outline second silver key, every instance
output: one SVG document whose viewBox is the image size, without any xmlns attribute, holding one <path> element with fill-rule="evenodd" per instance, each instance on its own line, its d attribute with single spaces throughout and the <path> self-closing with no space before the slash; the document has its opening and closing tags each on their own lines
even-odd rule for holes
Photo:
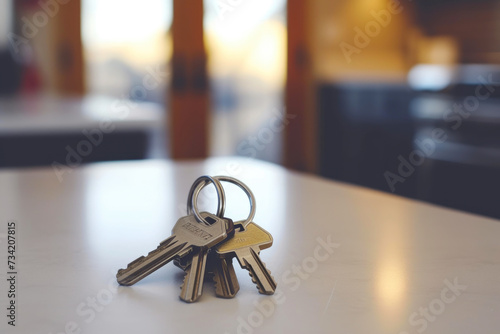
<svg viewBox="0 0 500 334">
<path fill-rule="evenodd" d="M 197 301 L 201 296 L 203 292 L 203 287 L 204 279 L 206 268 L 208 249 L 204 248 L 199 248 L 194 250 L 190 265 L 185 269 L 185 276 L 184 281 L 181 287 L 180 299 L 186 302 L 191 303 Z"/>
</svg>

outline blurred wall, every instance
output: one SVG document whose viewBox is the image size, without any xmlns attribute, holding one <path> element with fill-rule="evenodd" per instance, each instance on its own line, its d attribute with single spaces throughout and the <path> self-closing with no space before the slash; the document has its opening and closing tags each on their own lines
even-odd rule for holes
<svg viewBox="0 0 500 334">
<path fill-rule="evenodd" d="M 313 60 L 313 70 L 316 78 L 332 81 L 354 80 L 401 81 L 405 80 L 407 71 L 413 63 L 410 51 L 414 32 L 412 25 L 413 6 L 408 1 L 378 0 L 317 0 L 310 2 L 310 35 Z"/>
<path fill-rule="evenodd" d="M 442 0 L 438 1 L 422 0 L 418 2 L 416 19 L 418 25 L 426 36 L 430 37 L 443 36 L 447 36 L 456 42 L 458 54 L 457 62 L 464 63 L 500 63 L 500 2 L 497 0 Z"/>
</svg>

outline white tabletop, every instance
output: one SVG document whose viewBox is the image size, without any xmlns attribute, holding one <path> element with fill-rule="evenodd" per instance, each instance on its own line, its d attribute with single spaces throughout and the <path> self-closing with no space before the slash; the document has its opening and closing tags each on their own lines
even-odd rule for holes
<svg viewBox="0 0 500 334">
<path fill-rule="evenodd" d="M 221 158 L 200 162 L 174 162 L 152 161 L 99 163 L 75 170 L 60 183 L 51 169 L 0 170 L 0 255 L 1 333 L 366 333 L 498 333 L 500 326 L 500 221 L 438 207 L 378 192 L 289 171 L 274 165 L 250 160 Z M 187 193 L 193 180 L 201 174 L 236 176 L 251 187 L 257 199 L 256 222 L 274 235 L 274 245 L 260 254 L 278 283 L 278 292 L 273 296 L 260 295 L 246 272 L 234 262 L 241 288 L 236 297 L 228 300 L 216 298 L 212 282 L 205 282 L 204 294 L 197 303 L 187 304 L 178 299 L 183 275 L 172 262 L 132 287 L 117 287 L 115 272 L 140 255 L 144 255 L 170 234 L 171 227 L 184 212 Z M 9 326 L 7 316 L 7 223 L 12 220 L 16 221 L 16 328 Z M 248 208 L 246 198 L 238 189 L 227 186 L 227 216 L 237 219 L 245 218 Z M 216 201 L 207 188 L 207 195 L 201 197 L 200 206 L 213 210 Z"/>
<path fill-rule="evenodd" d="M 0 99 L 0 134 L 34 134 L 80 132 L 84 129 L 98 128 L 111 123 L 117 131 L 125 130 L 148 130 L 159 128 L 163 125 L 163 111 L 161 107 L 153 103 L 137 102 L 121 99 L 114 99 L 102 96 L 87 96 L 83 98 L 62 98 L 61 97 L 43 96 L 25 96 L 21 98 L 6 98 Z"/>
</svg>

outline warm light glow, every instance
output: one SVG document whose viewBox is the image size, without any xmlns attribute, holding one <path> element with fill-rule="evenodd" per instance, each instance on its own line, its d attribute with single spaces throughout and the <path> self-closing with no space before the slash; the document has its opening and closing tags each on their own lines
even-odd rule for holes
<svg viewBox="0 0 500 334">
<path fill-rule="evenodd" d="M 379 240 L 381 240 L 378 252 L 376 252 L 376 264 L 375 275 L 376 281 L 374 285 L 380 317 L 382 324 L 389 332 L 398 329 L 402 325 L 400 321 L 405 318 L 405 314 L 408 301 L 408 293 L 407 289 L 408 283 L 407 263 L 408 259 L 406 252 L 410 238 L 409 233 L 409 228 L 411 224 L 408 220 L 410 216 L 407 211 L 390 208 L 380 208 L 379 215 L 383 216 L 385 220 L 392 222 L 377 231 Z"/>
<path fill-rule="evenodd" d="M 217 36 L 223 43 L 230 44 L 238 43 L 245 40 L 257 30 L 259 26 L 274 15 L 287 5 L 285 0 L 275 0 L 262 2 L 254 1 L 242 1 L 236 2 L 226 10 L 221 10 L 220 4 L 220 0 L 205 0 L 204 4 L 205 14 L 205 30 L 217 35 Z"/>
<path fill-rule="evenodd" d="M 374 304 L 377 310 L 377 318 L 386 333 L 398 333 L 403 327 L 407 318 L 409 298 L 408 293 L 409 280 L 408 269 L 411 257 L 408 253 L 412 238 L 412 212 L 403 207 L 394 206 L 388 207 L 382 202 L 373 201 L 374 197 L 368 194 L 372 203 L 371 207 L 366 207 L 367 198 L 359 197 L 353 197 L 353 201 L 359 201 L 359 207 L 365 206 L 363 210 L 359 210 L 357 220 L 367 222 L 363 228 L 366 239 L 362 241 L 370 245 L 376 240 L 376 247 L 371 252 L 371 259 L 374 265 L 371 275 L 374 279 L 372 289 Z M 372 222 L 384 221 L 384 224 L 375 226 Z"/>
<path fill-rule="evenodd" d="M 98 45 L 121 44 L 143 42 L 146 37 L 153 35 L 160 31 L 166 31 L 170 26 L 172 19 L 172 6 L 171 2 L 162 0 L 143 0 L 139 2 L 131 0 L 108 0 L 104 1 L 90 0 L 84 0 L 82 3 L 83 18 L 84 16 L 82 34 L 86 44 Z"/>
<path fill-rule="evenodd" d="M 233 40 L 227 39 L 227 35 L 219 35 L 217 30 L 206 32 L 207 46 L 209 51 L 211 64 L 211 71 L 214 76 L 234 76 L 235 74 L 250 77 L 258 77 L 273 88 L 281 87 L 284 83 L 286 67 L 285 57 L 286 53 L 286 28 L 283 23 L 276 21 L 269 21 L 262 24 L 248 35 L 240 35 L 238 39 Z"/>
<path fill-rule="evenodd" d="M 91 62 L 103 62 L 113 58 L 120 59 L 133 66 L 139 68 L 152 63 L 159 64 L 164 63 L 171 51 L 171 45 L 167 32 L 172 22 L 172 5 L 169 1 L 159 0 L 144 0 L 140 4 L 134 1 L 111 0 L 107 1 L 85 0 L 83 6 L 82 33 L 86 51 L 86 59 Z"/>
<path fill-rule="evenodd" d="M 371 15 L 371 10 L 378 10 L 387 8 L 392 0 L 360 0 L 352 2 L 354 12 L 352 13 L 356 13 L 357 20 L 362 20 L 364 23 L 367 19 L 372 20 L 373 18 Z"/>
<path fill-rule="evenodd" d="M 122 98 L 129 94 L 131 87 L 141 82 L 148 69 L 166 65 L 172 53 L 172 46 L 171 37 L 168 32 L 172 21 L 172 1 L 156 0 L 131 1 L 113 0 L 102 1 L 92 0 L 83 0 L 82 5 L 82 33 L 86 63 L 88 91 L 95 94 L 111 95 Z M 165 90 L 166 79 L 157 90 L 148 94 L 147 100 L 158 102 L 163 100 L 160 96 Z"/>
<path fill-rule="evenodd" d="M 408 293 L 407 289 L 408 283 L 407 270 L 407 266 L 404 253 L 402 249 L 407 238 L 405 235 L 406 231 L 400 228 L 405 224 L 396 222 L 390 229 L 386 229 L 383 234 L 386 240 L 382 242 L 380 252 L 376 253 L 377 259 L 377 265 L 374 273 L 376 280 L 374 288 L 376 297 L 378 310 L 380 315 L 381 325 L 388 331 L 395 331 L 401 328 L 405 317 L 408 300 Z"/>
<path fill-rule="evenodd" d="M 284 83 L 285 78 L 286 32 L 286 24 L 279 16 L 285 5 L 285 1 L 281 0 L 270 1 L 265 3 L 253 2 L 242 2 L 223 14 L 217 8 L 217 0 L 205 0 L 205 27 L 206 43 L 210 58 L 210 70 L 213 76 L 220 76 L 258 78 L 273 89 L 281 87 Z"/>
<path fill-rule="evenodd" d="M 261 27 L 261 37 L 258 44 L 256 46 L 252 51 L 249 57 L 246 70 L 254 73 L 258 73 L 260 77 L 266 80 L 274 87 L 284 84 L 286 67 L 286 63 L 282 60 L 285 58 L 286 50 L 286 27 L 283 25 L 276 22 L 271 22 Z"/>
<path fill-rule="evenodd" d="M 221 2 L 217 0 L 204 0 L 205 14 L 204 18 L 205 42 L 209 58 L 209 71 L 216 97 L 213 116 L 213 134 L 211 149 L 213 155 L 224 155 L 245 154 L 237 147 L 250 136 L 256 135 L 261 128 L 268 126 L 269 121 L 282 110 L 282 96 L 286 73 L 286 42 L 287 38 L 286 19 L 286 0 L 256 1 L 231 1 L 231 8 L 221 13 L 217 6 Z M 259 158 L 279 162 L 282 133 L 275 133 L 272 141 L 261 151 L 257 153 Z"/>
<path fill-rule="evenodd" d="M 380 305 L 387 314 L 396 314 L 405 298 L 406 288 L 406 279 L 402 261 L 396 257 L 392 258 L 385 258 L 378 267 L 377 280 L 377 295 L 380 301 Z"/>
</svg>

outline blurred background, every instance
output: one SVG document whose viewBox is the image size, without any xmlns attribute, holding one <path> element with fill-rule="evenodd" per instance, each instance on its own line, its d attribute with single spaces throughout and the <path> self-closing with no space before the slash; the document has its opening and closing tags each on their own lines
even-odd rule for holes
<svg viewBox="0 0 500 334">
<path fill-rule="evenodd" d="M 239 156 L 279 163 L 289 168 L 466 211 L 500 218 L 500 65 L 500 0 L 467 0 L 251 0 L 0 0 L 0 168 L 51 166 L 59 180 L 72 169 L 88 162 L 145 159 L 200 159 L 212 156 Z"/>
</svg>

